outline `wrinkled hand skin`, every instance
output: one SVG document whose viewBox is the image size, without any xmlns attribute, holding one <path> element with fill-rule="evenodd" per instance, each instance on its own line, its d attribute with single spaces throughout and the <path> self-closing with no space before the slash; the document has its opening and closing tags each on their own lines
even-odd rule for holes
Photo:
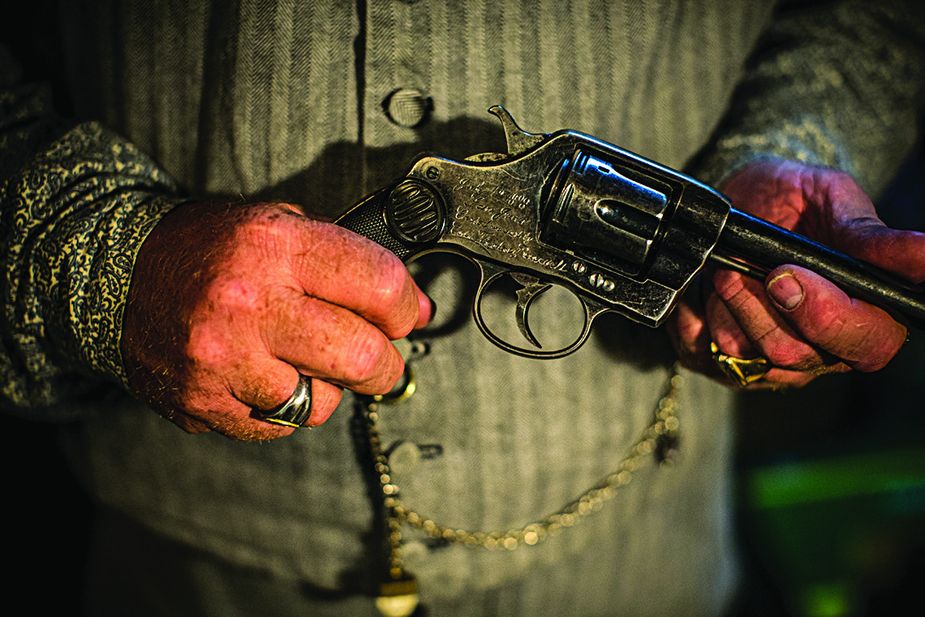
<svg viewBox="0 0 925 617">
<path fill-rule="evenodd" d="M 390 342 L 427 323 L 433 307 L 396 256 L 350 231 L 303 216 L 297 206 L 278 203 L 234 204 L 198 204 L 182 205 L 163 219 L 146 239 L 137 258 L 125 314 L 122 344 L 123 357 L 131 389 L 154 409 L 190 433 L 213 430 L 235 439 L 260 440 L 285 436 L 296 430 L 258 420 L 254 408 L 271 409 L 289 398 L 297 384 L 298 372 L 312 377 L 313 401 L 309 425 L 316 426 L 329 419 L 346 388 L 365 394 L 387 393 L 404 369 L 402 356 Z"/>
<path fill-rule="evenodd" d="M 792 265 L 781 265 L 761 281 L 722 269 L 705 275 L 700 289 L 689 294 L 673 315 L 669 330 L 683 364 L 727 383 L 711 359 L 709 345 L 712 338 L 723 353 L 739 357 L 765 356 L 775 366 L 763 380 L 747 387 L 752 388 L 803 386 L 822 373 L 879 370 L 894 357 L 906 340 L 907 330 L 882 310 L 864 302 L 850 298 L 835 285 L 808 270 Z M 925 279 L 925 233 L 890 229 L 880 221 L 869 198 L 849 175 L 832 169 L 809 166 L 792 161 L 764 160 L 742 168 L 722 184 L 721 190 L 732 199 L 735 207 L 817 240 L 919 284 Z"/>
</svg>

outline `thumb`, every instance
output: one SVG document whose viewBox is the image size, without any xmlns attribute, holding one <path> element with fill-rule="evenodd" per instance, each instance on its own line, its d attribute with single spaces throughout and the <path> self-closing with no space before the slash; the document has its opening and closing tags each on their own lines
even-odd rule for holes
<svg viewBox="0 0 925 617">
<path fill-rule="evenodd" d="M 785 265 L 772 271 L 765 282 L 768 295 L 779 312 L 797 332 L 813 345 L 839 358 L 854 368 L 863 371 L 878 370 L 887 364 L 906 341 L 906 329 L 878 307 L 851 298 L 831 282 L 806 269 Z"/>
<path fill-rule="evenodd" d="M 925 282 L 925 232 L 891 229 L 876 217 L 863 217 L 840 222 L 833 230 L 833 245 L 852 256 L 894 273 L 914 283 Z"/>
</svg>

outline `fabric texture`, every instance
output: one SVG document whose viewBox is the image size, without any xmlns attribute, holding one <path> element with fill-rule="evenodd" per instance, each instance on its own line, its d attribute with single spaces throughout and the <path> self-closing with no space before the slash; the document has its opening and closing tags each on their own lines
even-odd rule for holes
<svg viewBox="0 0 925 617">
<path fill-rule="evenodd" d="M 674 167 L 688 166 L 712 182 L 756 157 L 781 156 L 847 168 L 872 190 L 882 186 L 915 137 L 911 128 L 922 85 L 921 34 L 909 3 L 771 3 L 701 0 L 694 2 L 328 2 L 194 1 L 62 3 L 59 28 L 78 125 L 57 125 L 38 90 L 22 85 L 12 70 L 2 72 L 3 234 L 6 262 L 2 370 L 6 405 L 83 417 L 64 429 L 64 444 L 85 485 L 98 499 L 156 531 L 237 564 L 307 583 L 306 602 L 321 601 L 317 590 L 368 593 L 377 541 L 363 470 L 357 458 L 350 397 L 323 428 L 267 444 L 233 443 L 217 435 L 187 436 L 109 383 L 122 379 L 118 356 L 119 328 L 134 257 L 148 230 L 182 198 L 283 199 L 303 204 L 310 214 L 332 217 L 400 173 L 424 150 L 455 158 L 503 148 L 502 132 L 484 110 L 502 102 L 528 130 L 580 129 Z M 439 306 L 437 322 L 422 334 L 434 351 L 418 363 L 419 391 L 411 400 L 382 414 L 383 443 L 439 444 L 443 455 L 396 474 L 406 503 L 444 523 L 475 529 L 507 529 L 555 511 L 614 467 L 651 418 L 673 360 L 663 335 L 616 318 L 600 320 L 586 348 L 561 362 L 525 361 L 492 348 L 468 321 L 472 274 L 453 260 L 431 259 L 416 266 L 418 279 Z M 539 546 L 498 553 L 436 544 L 408 533 L 406 562 L 421 580 L 423 597 L 477 615 L 459 599 L 478 592 L 501 614 L 718 614 L 734 589 L 736 569 L 729 516 L 730 392 L 691 375 L 679 402 L 682 427 L 681 458 L 673 467 L 646 466 L 618 497 L 584 523 Z M 381 105 L 398 88 L 414 88 L 431 96 L 433 109 L 425 123 L 412 129 L 391 123 Z M 574 305 L 561 296 L 550 300 L 538 317 L 552 333 L 574 327 Z M 345 606 L 372 606 L 352 596 Z"/>
<path fill-rule="evenodd" d="M 47 406 L 94 386 L 87 376 L 124 380 L 120 348 L 123 310 L 135 255 L 148 231 L 178 202 L 173 183 L 152 161 L 127 142 L 92 121 L 69 127 L 52 114 L 47 89 L 17 86 L 15 65 L 5 52 L 0 52 L 0 187 L 3 263 L 3 352 L 0 356 L 3 400 L 18 408 Z"/>
</svg>

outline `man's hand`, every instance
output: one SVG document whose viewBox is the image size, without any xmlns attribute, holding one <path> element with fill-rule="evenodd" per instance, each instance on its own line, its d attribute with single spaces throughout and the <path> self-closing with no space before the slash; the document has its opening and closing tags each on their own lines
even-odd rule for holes
<svg viewBox="0 0 925 617">
<path fill-rule="evenodd" d="M 299 373 L 312 377 L 313 402 L 309 425 L 318 426 L 329 417 L 340 400 L 343 387 L 365 394 L 386 393 L 403 373 L 403 358 L 388 339 L 398 339 L 428 322 L 433 308 L 397 257 L 372 242 L 336 226 L 306 218 L 295 205 L 275 203 L 243 205 L 192 204 L 178 208 L 159 223 L 143 245 L 137 259 L 125 314 L 122 349 L 131 388 L 156 410 L 189 432 L 214 430 L 239 439 L 271 439 L 295 430 L 258 420 L 253 408 L 272 409 L 288 399 L 297 385 Z"/>
<path fill-rule="evenodd" d="M 702 298 L 692 297 L 675 311 L 670 331 L 684 364 L 715 377 L 722 376 L 710 357 L 710 340 L 714 341 L 723 353 L 742 358 L 765 356 L 775 368 L 751 387 L 803 386 L 822 373 L 852 370 L 875 371 L 887 364 L 903 345 L 907 330 L 879 308 L 851 298 L 824 278 L 798 266 L 784 265 L 773 270 L 763 282 L 730 271 L 718 270 L 704 280 Z M 738 208 L 795 231 L 917 283 L 925 280 L 925 233 L 895 230 L 886 227 L 879 219 L 870 200 L 848 174 L 825 168 L 813 167 L 790 161 L 768 160 L 751 164 L 733 175 L 720 187 Z"/>
</svg>

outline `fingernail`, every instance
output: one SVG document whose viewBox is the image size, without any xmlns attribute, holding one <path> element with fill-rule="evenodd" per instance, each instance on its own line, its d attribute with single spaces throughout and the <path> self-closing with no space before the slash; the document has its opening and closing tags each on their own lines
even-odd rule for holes
<svg viewBox="0 0 925 617">
<path fill-rule="evenodd" d="M 791 273 L 787 272 L 777 276 L 767 283 L 767 290 L 770 296 L 775 303 L 785 310 L 792 310 L 799 306 L 803 299 L 804 295 L 803 289 L 798 281 Z"/>
</svg>

